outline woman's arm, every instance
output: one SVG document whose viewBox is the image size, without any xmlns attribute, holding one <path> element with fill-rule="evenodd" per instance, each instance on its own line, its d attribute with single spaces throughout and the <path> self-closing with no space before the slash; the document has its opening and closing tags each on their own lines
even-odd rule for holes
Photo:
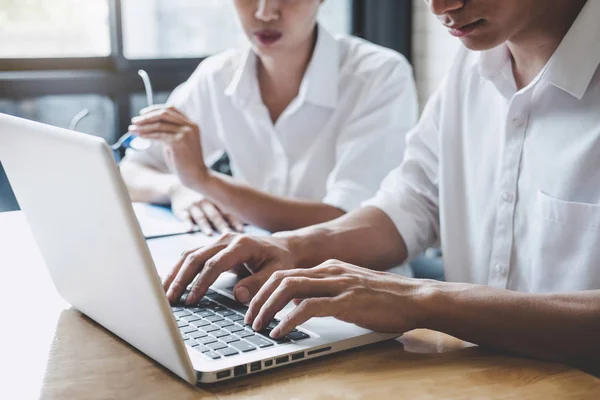
<svg viewBox="0 0 600 400">
<path fill-rule="evenodd" d="M 299 200 L 272 195 L 255 189 L 245 184 L 239 182 L 225 175 L 210 171 L 206 176 L 191 187 L 218 205 L 220 209 L 237 216 L 247 222 L 272 232 L 293 230 L 335 219 L 346 213 L 342 210 L 324 203 Z"/>
<path fill-rule="evenodd" d="M 120 171 L 128 189 L 132 201 L 159 204 L 169 204 L 171 201 L 171 192 L 176 185 L 180 185 L 179 178 L 175 175 L 163 172 L 153 167 L 125 158 L 120 165 Z"/>
</svg>

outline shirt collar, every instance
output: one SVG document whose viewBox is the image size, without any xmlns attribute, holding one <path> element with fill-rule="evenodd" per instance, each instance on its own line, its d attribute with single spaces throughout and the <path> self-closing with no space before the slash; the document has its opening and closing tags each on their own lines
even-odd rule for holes
<svg viewBox="0 0 600 400">
<path fill-rule="evenodd" d="M 600 63 L 600 25 L 597 18 L 600 13 L 600 1 L 594 0 L 588 0 L 582 11 L 550 60 L 544 73 L 543 77 L 546 81 L 579 99 L 583 98 L 591 82 Z"/>
<path fill-rule="evenodd" d="M 537 80 L 543 80 L 579 99 L 583 98 L 600 64 L 600 24 L 598 24 L 596 16 L 600 14 L 600 1 L 594 0 L 588 0 L 578 17 L 545 67 Z M 499 47 L 481 52 L 477 65 L 480 76 L 490 80 L 502 72 L 510 61 L 510 55 L 507 44 L 503 43 Z"/>
<path fill-rule="evenodd" d="M 320 106 L 333 108 L 337 106 L 338 98 L 339 66 L 339 50 L 335 38 L 324 28 L 318 24 L 317 42 L 311 60 L 302 80 L 299 92 L 299 99 L 301 103 L 306 101 Z M 243 108 L 247 105 L 253 92 L 253 88 L 257 83 L 256 55 L 249 47 L 241 56 L 240 63 L 230 83 L 225 90 L 225 94 L 231 97 L 236 105 Z"/>
<path fill-rule="evenodd" d="M 311 61 L 306 71 L 301 84 L 299 95 L 301 99 L 316 105 L 332 108 L 336 107 L 338 100 L 339 70 L 340 66 L 340 58 L 338 45 L 334 37 L 322 26 L 318 24 L 318 35 L 316 44 Z"/>
</svg>

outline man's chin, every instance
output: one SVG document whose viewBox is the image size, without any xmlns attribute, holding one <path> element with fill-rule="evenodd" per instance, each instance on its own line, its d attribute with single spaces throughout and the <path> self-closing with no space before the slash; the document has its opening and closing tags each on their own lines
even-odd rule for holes
<svg viewBox="0 0 600 400">
<path fill-rule="evenodd" d="M 460 39 L 463 45 L 470 50 L 475 51 L 483 51 L 492 49 L 498 46 L 505 41 L 497 38 L 482 37 L 468 36 Z"/>
</svg>

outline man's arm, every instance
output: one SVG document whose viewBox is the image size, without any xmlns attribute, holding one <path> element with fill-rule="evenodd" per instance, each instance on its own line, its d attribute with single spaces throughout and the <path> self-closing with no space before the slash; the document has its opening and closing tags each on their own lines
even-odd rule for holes
<svg viewBox="0 0 600 400">
<path fill-rule="evenodd" d="M 314 268 L 276 271 L 263 285 L 251 302 L 244 321 L 256 330 L 262 330 L 286 304 L 295 299 L 298 306 L 286 315 L 270 335 L 275 338 L 285 336 L 295 327 L 314 317 L 334 316 L 339 319 L 374 331 L 399 334 L 418 328 L 437 330 L 476 344 L 511 354 L 567 363 L 600 373 L 600 291 L 579 292 L 564 294 L 534 294 L 514 292 L 469 284 L 458 284 L 406 278 L 392 274 L 369 270 L 337 260 L 330 260 Z"/>
<path fill-rule="evenodd" d="M 591 368 L 600 373 L 600 291 L 593 291 L 564 294 L 533 294 L 516 292 L 466 284 L 433 283 L 429 285 L 428 295 L 424 301 L 426 319 L 422 327 L 443 332 L 467 341 L 490 348 L 519 355 L 563 362 L 582 367 Z"/>
<path fill-rule="evenodd" d="M 374 270 L 385 270 L 401 264 L 406 260 L 407 250 L 403 240 L 390 218 L 382 211 L 374 207 L 364 207 L 333 221 L 309 227 L 292 232 L 283 232 L 274 236 L 286 238 L 288 247 L 294 259 L 295 267 L 309 268 L 320 264 L 330 259 L 336 259 Z"/>
</svg>

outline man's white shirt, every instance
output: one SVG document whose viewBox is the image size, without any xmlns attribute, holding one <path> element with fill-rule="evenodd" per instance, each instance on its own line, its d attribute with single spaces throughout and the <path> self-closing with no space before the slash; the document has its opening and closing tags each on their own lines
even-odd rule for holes
<svg viewBox="0 0 600 400">
<path fill-rule="evenodd" d="M 257 76 L 257 56 L 249 49 L 231 51 L 211 57 L 202 62 L 190 79 L 173 93 L 168 102 L 178 108 L 200 127 L 205 158 L 209 164 L 225 150 L 230 158 L 234 178 L 274 195 L 321 202 L 349 211 L 359 207 L 361 203 L 374 195 L 383 179 L 401 161 L 405 146 L 405 135 L 417 122 L 418 106 L 412 70 L 406 59 L 399 54 L 359 39 L 347 36 L 334 37 L 319 25 L 317 44 L 297 97 L 273 125 L 268 111 L 262 101 Z M 168 171 L 161 146 L 155 145 L 146 152 L 128 152 L 127 158 L 155 167 L 162 171 Z"/>
<path fill-rule="evenodd" d="M 442 85 L 429 102 L 416 128 L 409 133 L 404 163 L 388 175 L 376 197 L 364 204 L 378 207 L 390 216 L 407 245 L 411 259 L 436 241 L 442 245 L 447 280 L 489 285 L 498 288 L 529 292 L 559 292 L 600 289 L 600 68 L 600 24 L 596 21 L 600 11 L 600 1 L 589 1 L 545 68 L 530 85 L 518 91 L 512 71 L 512 64 L 506 44 L 480 53 L 462 49 Z"/>
</svg>

